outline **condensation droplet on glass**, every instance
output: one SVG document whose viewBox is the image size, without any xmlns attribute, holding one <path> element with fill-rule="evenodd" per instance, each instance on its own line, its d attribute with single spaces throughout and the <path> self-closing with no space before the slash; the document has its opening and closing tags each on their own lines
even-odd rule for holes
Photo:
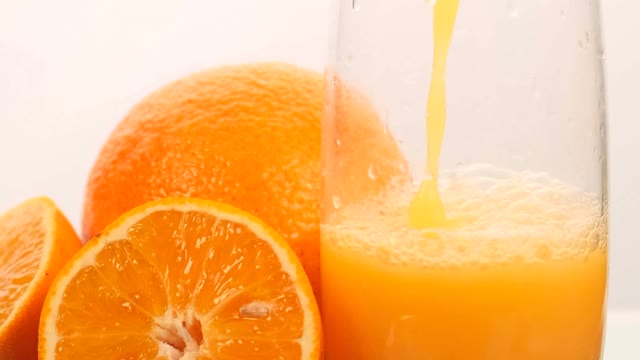
<svg viewBox="0 0 640 360">
<path fill-rule="evenodd" d="M 384 135 L 388 135 L 390 131 L 389 126 L 389 122 L 390 116 L 389 111 L 385 111 L 383 117 L 383 122 L 384 124 L 383 129 Z"/>
<path fill-rule="evenodd" d="M 390 132 L 389 124 L 389 120 L 388 117 L 386 117 L 384 122 L 383 131 L 383 132 L 386 137 Z"/>
<path fill-rule="evenodd" d="M 605 54 L 603 49 L 599 49 L 598 52 L 598 57 L 602 60 L 604 61 L 605 59 Z"/>
<path fill-rule="evenodd" d="M 607 129 L 605 124 L 602 124 L 600 127 L 600 137 L 604 139 L 607 135 Z"/>
<path fill-rule="evenodd" d="M 345 62 L 347 66 L 351 66 L 353 62 L 353 55 L 351 54 L 347 54 L 345 58 Z"/>
<path fill-rule="evenodd" d="M 507 11 L 510 17 L 518 17 L 519 15 L 519 9 L 517 5 L 517 0 L 508 0 Z"/>
<path fill-rule="evenodd" d="M 337 196 L 333 195 L 335 196 L 332 196 L 332 203 L 335 209 L 339 209 L 341 206 L 341 199 Z"/>
<path fill-rule="evenodd" d="M 335 142 L 338 147 L 342 146 L 341 145 L 341 141 L 340 139 L 336 139 Z"/>
<path fill-rule="evenodd" d="M 373 165 L 370 165 L 368 169 L 368 176 L 371 180 L 375 180 L 378 178 L 378 174 L 377 171 Z"/>
<path fill-rule="evenodd" d="M 597 146 L 593 148 L 593 154 L 597 157 L 599 162 L 602 162 L 602 152 L 599 146 Z"/>
</svg>

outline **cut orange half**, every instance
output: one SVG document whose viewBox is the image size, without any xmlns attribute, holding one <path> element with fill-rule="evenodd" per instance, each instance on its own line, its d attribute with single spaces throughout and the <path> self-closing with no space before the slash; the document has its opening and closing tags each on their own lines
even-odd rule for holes
<svg viewBox="0 0 640 360">
<path fill-rule="evenodd" d="M 56 275 L 70 258 L 80 249 L 81 243 L 69 222 L 50 199 L 42 197 L 29 200 L 8 211 L 0 217 L 0 359 L 33 359 L 37 358 L 38 342 L 38 322 L 44 299 L 51 284 Z"/>
<path fill-rule="evenodd" d="M 168 198 L 146 204 L 128 212 L 87 243 L 58 275 L 47 297 L 41 317 L 39 359 L 185 359 L 284 359 L 319 359 L 321 346 L 321 322 L 310 284 L 296 255 L 279 235 L 257 218 L 230 206 L 206 200 L 179 198 Z"/>
</svg>

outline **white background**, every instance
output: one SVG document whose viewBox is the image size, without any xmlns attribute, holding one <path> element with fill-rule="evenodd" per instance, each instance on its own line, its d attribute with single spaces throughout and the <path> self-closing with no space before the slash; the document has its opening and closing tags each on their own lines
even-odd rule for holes
<svg viewBox="0 0 640 360">
<path fill-rule="evenodd" d="M 99 148 L 111 130 L 133 104 L 148 92 L 167 82 L 192 71 L 220 64 L 260 60 L 283 60 L 321 71 L 327 58 L 329 1 L 325 0 L 145 1 L 71 1 L 0 0 L 0 211 L 32 196 L 46 194 L 56 201 L 77 227 L 80 223 L 81 207 L 86 177 Z M 610 306 L 616 308 L 640 308 L 640 263 L 636 260 L 640 252 L 640 240 L 637 235 L 640 218 L 640 129 L 638 101 L 640 78 L 640 52 L 637 39 L 640 34 L 640 24 L 635 19 L 640 10 L 640 3 L 628 0 L 604 0 L 603 10 L 609 99 L 612 233 Z"/>
</svg>

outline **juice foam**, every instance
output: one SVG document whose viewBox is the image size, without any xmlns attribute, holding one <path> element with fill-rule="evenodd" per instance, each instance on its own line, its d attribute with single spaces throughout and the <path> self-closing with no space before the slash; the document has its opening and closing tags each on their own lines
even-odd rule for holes
<svg viewBox="0 0 640 360">
<path fill-rule="evenodd" d="M 512 261 L 533 262 L 588 254 L 592 250 L 607 247 L 607 222 L 598 197 L 553 179 L 546 174 L 503 170 L 487 165 L 477 165 L 442 176 L 440 190 L 448 221 L 439 228 L 415 229 L 407 225 L 406 204 L 415 195 L 415 188 L 411 187 L 391 190 L 386 194 L 355 204 L 344 206 L 328 217 L 323 228 L 325 238 L 333 245 L 391 264 L 409 264 L 417 266 L 449 266 L 473 264 L 493 264 Z"/>
</svg>

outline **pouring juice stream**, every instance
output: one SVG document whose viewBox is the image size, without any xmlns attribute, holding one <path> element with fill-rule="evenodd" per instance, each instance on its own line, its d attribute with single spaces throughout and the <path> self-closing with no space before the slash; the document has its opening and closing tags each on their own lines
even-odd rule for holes
<svg viewBox="0 0 640 360">
<path fill-rule="evenodd" d="M 433 33 L 434 43 L 431 81 L 427 103 L 426 127 L 427 131 L 427 171 L 429 178 L 423 181 L 415 197 L 411 202 L 409 208 L 409 225 L 414 228 L 438 227 L 445 225 L 445 212 L 438 188 L 438 177 L 439 161 L 446 121 L 446 66 L 448 54 L 460 0 L 436 0 L 434 6 Z"/>
</svg>

